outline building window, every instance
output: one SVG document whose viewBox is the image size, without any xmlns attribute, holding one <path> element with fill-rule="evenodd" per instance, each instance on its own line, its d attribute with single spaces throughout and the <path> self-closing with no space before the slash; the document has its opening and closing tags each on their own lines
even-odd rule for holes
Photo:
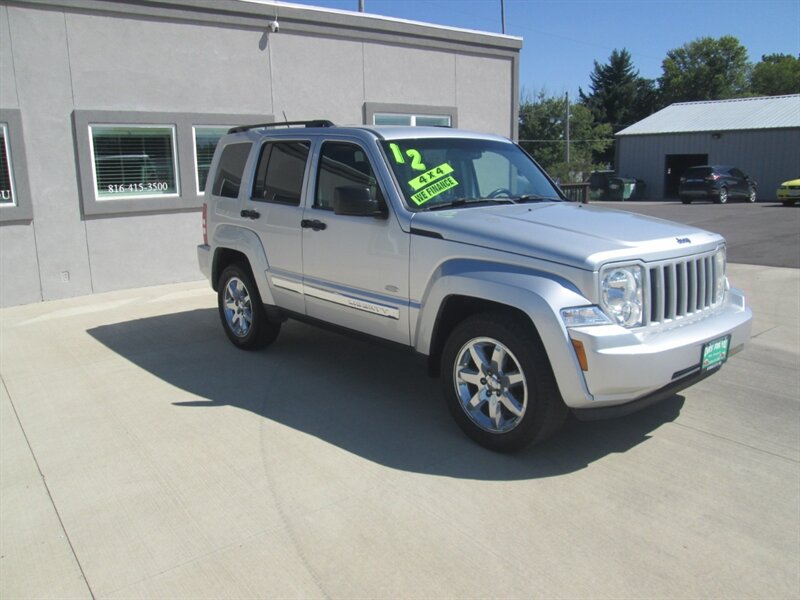
<svg viewBox="0 0 800 600">
<path fill-rule="evenodd" d="M 14 183 L 12 174 L 11 159 L 8 140 L 8 126 L 4 123 L 0 123 L 0 205 L 16 205 L 16 196 Z"/>
<path fill-rule="evenodd" d="M 377 113 L 373 115 L 373 125 L 394 125 L 417 126 L 432 126 L 451 127 L 451 117 L 448 115 L 426 115 L 408 114 L 386 113 Z"/>
<path fill-rule="evenodd" d="M 204 193 L 211 164 L 216 147 L 219 141 L 227 132 L 231 126 L 193 126 L 195 158 L 195 169 L 197 181 L 197 186 L 198 196 Z"/>
<path fill-rule="evenodd" d="M 98 200 L 103 200 L 174 196 L 179 195 L 175 135 L 175 126 L 141 125 L 89 125 L 95 188 Z"/>
<path fill-rule="evenodd" d="M 202 205 L 205 186 L 212 187 L 215 173 L 208 173 L 219 138 L 236 125 L 271 121 L 271 115 L 212 113 L 74 110 L 73 119 L 80 183 L 81 210 L 85 218 L 157 212 L 162 213 L 199 209 Z M 9 122 L 17 194 L 22 198 L 20 164 L 13 123 Z M 0 123 L 8 120 L 0 114 Z"/>
</svg>

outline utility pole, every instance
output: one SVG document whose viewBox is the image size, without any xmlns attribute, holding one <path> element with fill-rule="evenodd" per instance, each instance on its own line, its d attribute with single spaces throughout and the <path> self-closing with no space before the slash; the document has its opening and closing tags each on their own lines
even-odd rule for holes
<svg viewBox="0 0 800 600">
<path fill-rule="evenodd" d="M 365 12 L 365 0 L 359 0 L 359 12 Z"/>
<path fill-rule="evenodd" d="M 504 4 L 504 0 L 500 0 L 501 10 L 502 35 L 506 33 L 505 12 Z"/>
<path fill-rule="evenodd" d="M 566 163 L 569 164 L 570 162 L 570 109 L 569 94 L 568 92 L 565 93 L 566 109 L 566 125 L 565 129 L 566 151 L 565 150 L 566 158 Z"/>
</svg>

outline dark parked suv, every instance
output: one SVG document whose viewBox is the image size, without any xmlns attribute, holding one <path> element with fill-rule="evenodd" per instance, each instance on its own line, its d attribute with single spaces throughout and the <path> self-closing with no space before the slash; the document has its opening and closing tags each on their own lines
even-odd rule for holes
<svg viewBox="0 0 800 600">
<path fill-rule="evenodd" d="M 712 200 L 717 203 L 724 204 L 731 198 L 742 198 L 755 203 L 757 195 L 757 184 L 740 170 L 734 167 L 726 166 L 696 166 L 686 170 L 680 179 L 679 194 L 681 201 L 685 204 L 689 204 L 695 199 L 703 199 Z"/>
</svg>

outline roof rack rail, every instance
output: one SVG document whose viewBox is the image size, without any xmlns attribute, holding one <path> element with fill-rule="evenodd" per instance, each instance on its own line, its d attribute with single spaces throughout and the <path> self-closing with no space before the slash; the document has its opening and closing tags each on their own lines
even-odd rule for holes
<svg viewBox="0 0 800 600">
<path fill-rule="evenodd" d="M 231 128 L 228 132 L 229 134 L 242 132 L 254 129 L 286 126 L 301 125 L 307 128 L 312 127 L 332 127 L 336 125 L 328 120 L 310 120 L 308 121 L 290 121 L 265 123 L 250 125 L 244 125 Z"/>
</svg>

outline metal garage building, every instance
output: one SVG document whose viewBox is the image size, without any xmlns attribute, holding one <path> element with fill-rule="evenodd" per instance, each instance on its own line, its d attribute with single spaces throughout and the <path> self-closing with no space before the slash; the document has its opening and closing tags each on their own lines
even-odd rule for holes
<svg viewBox="0 0 800 600">
<path fill-rule="evenodd" d="M 624 176 L 636 177 L 646 181 L 648 199 L 676 198 L 680 175 L 691 166 L 711 164 L 736 166 L 756 180 L 759 187 L 759 200 L 775 200 L 775 191 L 780 182 L 800 176 L 800 95 L 776 96 L 673 104 L 617 133 L 616 170 Z"/>
<path fill-rule="evenodd" d="M 436 26 L 359 13 L 247 0 L 0 0 L 0 305 L 5 306 L 139 286 L 200 279 L 194 250 L 201 237 L 199 209 L 208 165 L 217 139 L 230 125 L 274 120 L 326 119 L 339 123 L 447 124 L 516 138 L 521 38 Z"/>
</svg>

